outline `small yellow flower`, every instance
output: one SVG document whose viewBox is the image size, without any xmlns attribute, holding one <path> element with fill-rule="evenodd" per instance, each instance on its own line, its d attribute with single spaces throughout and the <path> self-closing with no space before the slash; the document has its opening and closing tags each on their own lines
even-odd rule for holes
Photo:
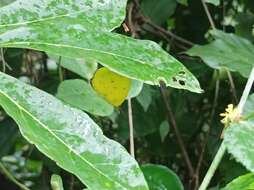
<svg viewBox="0 0 254 190">
<path fill-rule="evenodd" d="M 226 107 L 225 112 L 220 114 L 220 116 L 225 117 L 220 121 L 226 126 L 224 127 L 228 127 L 230 123 L 235 121 L 239 121 L 240 117 L 240 114 L 238 109 L 236 108 L 238 107 L 234 108 L 233 104 L 229 104 L 227 108 Z"/>
</svg>

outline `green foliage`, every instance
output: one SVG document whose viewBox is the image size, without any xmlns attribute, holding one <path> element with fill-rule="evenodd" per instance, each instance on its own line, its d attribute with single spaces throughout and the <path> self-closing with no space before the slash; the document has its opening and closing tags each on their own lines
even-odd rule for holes
<svg viewBox="0 0 254 190">
<path fill-rule="evenodd" d="M 63 185 L 62 179 L 61 176 L 53 174 L 51 177 L 51 182 L 52 190 L 64 190 Z"/>
<path fill-rule="evenodd" d="M 178 190 L 182 190 L 184 189 L 182 184 L 180 180 L 176 174 L 172 171 L 166 167 L 158 165 L 154 165 L 148 164 L 143 166 L 142 165 L 142 170 L 149 185 L 150 190 L 173 190 L 171 189 Z"/>
<path fill-rule="evenodd" d="M 159 45 L 149 41 L 140 41 L 121 35 L 109 32 L 122 23 L 125 6 L 125 1 L 113 1 L 107 0 L 102 3 L 95 3 L 91 0 L 85 3 L 81 1 L 65 4 L 65 9 L 56 8 L 62 4 L 51 5 L 52 0 L 45 1 L 35 0 L 33 6 L 27 6 L 25 1 L 18 0 L 14 3 L 0 10 L 1 27 L 0 43 L 0 47 L 8 47 L 27 48 L 44 51 L 61 56 L 67 57 L 84 59 L 89 62 L 96 61 L 118 73 L 131 78 L 143 81 L 149 84 L 158 85 L 161 79 L 169 86 L 182 89 L 187 89 L 194 92 L 201 92 L 198 81 L 181 63 L 161 49 Z M 92 3 L 92 7 L 88 4 Z M 22 17 L 18 16 L 22 13 Z"/>
<path fill-rule="evenodd" d="M 243 76 L 247 78 L 253 65 L 254 53 L 254 47 L 251 42 L 245 39 L 233 34 L 228 34 L 221 31 L 212 31 L 212 34 L 215 39 L 216 40 L 207 45 L 202 46 L 198 45 L 195 46 L 191 49 L 187 51 L 188 54 L 194 56 L 200 56 L 209 67 L 216 69 L 221 69 L 225 68 L 231 71 L 238 72 Z"/>
<path fill-rule="evenodd" d="M 254 174 L 252 173 L 251 173 L 241 176 L 234 180 L 230 183 L 224 188 L 220 189 L 223 190 L 250 190 L 254 188 Z"/>
<path fill-rule="evenodd" d="M 141 9 L 145 16 L 152 20 L 155 23 L 160 25 L 165 23 L 168 19 L 168 18 L 174 14 L 176 8 L 176 4 L 177 4 L 176 0 L 161 0 L 160 3 L 155 2 L 157 1 L 151 0 L 143 0 L 141 4 Z"/>
<path fill-rule="evenodd" d="M 253 151 L 254 149 L 253 145 L 254 135 L 253 120 L 254 112 L 253 113 L 254 107 L 254 95 L 251 95 L 246 103 L 246 105 L 243 117 L 239 122 L 233 122 L 228 128 L 225 133 L 225 143 L 229 152 L 233 155 L 235 159 L 241 163 L 250 171 L 254 172 L 254 156 L 253 158 L 254 153 Z"/>
<path fill-rule="evenodd" d="M 92 78 L 94 73 L 97 69 L 98 64 L 95 62 L 88 62 L 83 59 L 74 59 L 63 57 L 61 57 L 53 55 L 49 55 L 49 57 L 55 61 L 56 63 L 62 65 L 60 66 L 75 73 L 79 75 L 84 78 L 88 79 L 88 80 Z"/>
<path fill-rule="evenodd" d="M 94 91 L 92 87 L 86 82 L 82 80 L 76 79 L 74 80 L 66 80 L 61 83 L 58 88 L 58 91 L 56 96 L 63 101 L 68 104 L 79 109 L 83 110 L 95 115 L 104 116 L 108 116 L 112 114 L 114 109 L 113 106 L 108 103 Z"/>
<path fill-rule="evenodd" d="M 231 124 L 229 128 L 226 130 L 225 137 L 225 143 L 229 152 L 233 155 L 236 160 L 240 162 L 249 170 L 253 172 L 254 170 L 254 159 L 253 154 L 254 156 L 253 147 L 253 136 L 254 132 L 253 125 L 253 120 L 249 119 L 251 120 L 246 121 L 242 121 L 238 123 Z"/>
<path fill-rule="evenodd" d="M 223 127 L 219 114 L 231 103 L 237 104 L 240 99 L 254 60 L 253 42 L 254 8 L 253 0 L 204 0 L 218 31 L 209 31 L 211 26 L 201 1 L 185 0 L 65 0 L 1 0 L 0 5 L 0 72 L 0 112 L 0 189 L 13 190 L 19 189 L 40 190 L 60 189 L 73 190 L 94 190 L 119 189 L 150 190 L 194 190 L 198 189 L 221 143 Z M 253 188 L 253 118 L 254 94 L 249 97 L 240 121 L 231 123 L 230 127 L 224 130 L 224 139 L 227 151 L 206 190 L 245 190 Z M 131 98 L 131 108 L 126 100 L 121 106 L 114 108 L 95 92 L 90 82 L 95 73 L 100 67 L 105 67 L 132 80 L 131 88 L 126 99 Z M 135 161 L 127 152 L 130 148 L 130 123 L 133 119 L 133 126 Z M 163 89 L 158 87 L 163 80 L 171 88 Z M 117 96 L 117 92 L 112 87 L 107 96 Z M 203 94 L 196 94 L 191 92 L 201 92 L 199 82 L 204 90 Z M 100 84 L 107 87 L 102 77 Z M 191 163 L 185 164 L 188 156 Z M 190 166 L 194 171 L 194 175 L 189 171 Z M 161 92 L 167 96 L 162 98 Z M 176 129 L 180 132 L 177 136 Z"/>
<path fill-rule="evenodd" d="M 56 161 L 58 165 L 79 177 L 79 179 L 91 189 L 118 189 L 133 189 L 144 190 L 148 189 L 142 174 L 137 164 L 119 144 L 108 139 L 103 134 L 99 127 L 84 113 L 78 110 L 67 107 L 51 95 L 25 84 L 7 75 L 0 73 L 0 104 L 6 111 L 17 122 L 24 137 L 38 148 L 42 152 L 52 159 Z M 97 179 L 97 183 L 94 183 L 94 179 Z M 129 180 L 134 182 L 128 183 Z M 115 175 L 117 173 L 120 175 Z"/>
<path fill-rule="evenodd" d="M 168 126 L 168 121 L 164 120 L 166 121 L 163 121 L 160 125 L 160 135 L 162 142 L 163 142 L 169 133 L 170 129 L 169 124 Z"/>
<path fill-rule="evenodd" d="M 205 0 L 205 2 L 210 3 L 216 6 L 220 5 L 220 0 Z"/>
</svg>

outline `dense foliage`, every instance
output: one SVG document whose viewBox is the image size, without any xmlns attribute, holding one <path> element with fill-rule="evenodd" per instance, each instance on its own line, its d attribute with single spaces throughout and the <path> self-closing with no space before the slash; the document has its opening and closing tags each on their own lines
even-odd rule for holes
<svg viewBox="0 0 254 190">
<path fill-rule="evenodd" d="M 27 190 L 77 190 L 81 189 L 98 190 L 205 190 L 235 190 L 254 189 L 254 96 L 249 91 L 253 82 L 254 48 L 254 4 L 252 0 L 131 0 L 60 0 L 0 0 L 0 170 L 0 189 L 14 190 L 18 189 Z M 212 162 L 216 165 L 213 169 L 208 170 Z M 212 179 L 202 180 L 210 175 Z"/>
</svg>

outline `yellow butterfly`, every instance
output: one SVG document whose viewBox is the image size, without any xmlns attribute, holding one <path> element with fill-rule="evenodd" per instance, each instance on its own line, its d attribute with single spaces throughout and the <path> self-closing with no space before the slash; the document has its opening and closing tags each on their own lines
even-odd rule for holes
<svg viewBox="0 0 254 190">
<path fill-rule="evenodd" d="M 96 92 L 103 97 L 107 101 L 111 104 L 117 107 L 121 105 L 127 97 L 131 87 L 131 79 L 128 78 L 111 71 L 107 68 L 106 67 L 102 67 L 96 71 L 92 79 L 92 85 Z"/>
</svg>

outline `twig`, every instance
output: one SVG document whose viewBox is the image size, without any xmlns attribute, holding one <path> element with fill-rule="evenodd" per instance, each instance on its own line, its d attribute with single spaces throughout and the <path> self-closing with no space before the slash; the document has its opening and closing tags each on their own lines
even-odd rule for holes
<svg viewBox="0 0 254 190">
<path fill-rule="evenodd" d="M 218 151 L 206 175 L 199 189 L 200 190 L 206 190 L 218 166 L 221 161 L 226 149 L 223 141 Z M 252 87 L 254 80 L 254 67 L 253 67 L 244 90 L 237 108 L 240 115 L 243 111 L 243 109 L 248 97 Z"/>
<path fill-rule="evenodd" d="M 59 78 L 59 79 L 61 83 L 64 79 L 64 76 L 63 71 L 61 65 L 62 58 L 63 57 L 59 56 L 58 63 L 56 64 L 58 64 Z"/>
<path fill-rule="evenodd" d="M 155 24 L 149 19 L 144 16 L 142 18 L 144 22 L 148 24 L 152 27 L 161 32 L 169 36 L 170 36 L 175 39 L 178 40 L 178 41 L 190 46 L 192 46 L 195 44 L 175 34 L 170 31 L 163 28 Z"/>
<path fill-rule="evenodd" d="M 197 189 L 199 185 L 199 179 L 200 171 L 202 166 L 203 158 L 204 160 L 204 155 L 208 141 L 208 137 L 211 130 L 211 126 L 210 128 L 214 115 L 215 115 L 215 108 L 216 110 L 219 94 L 220 84 L 220 80 L 216 80 L 216 84 L 214 98 L 212 110 L 211 112 L 209 129 L 206 135 L 206 138 L 202 146 L 200 154 L 198 161 L 198 163 L 195 171 L 196 181 L 195 188 L 193 189 Z"/>
<path fill-rule="evenodd" d="M 23 190 L 31 190 L 28 188 L 24 185 L 15 179 L 15 177 L 6 169 L 4 165 L 0 162 L 0 168 L 3 173 L 7 178 L 18 186 Z"/>
<path fill-rule="evenodd" d="M 3 48 L 0 48 L 1 59 L 2 59 L 3 70 L 4 74 L 6 71 L 6 67 L 10 70 L 11 70 L 13 69 L 9 66 L 4 57 L 4 52 Z"/>
<path fill-rule="evenodd" d="M 230 71 L 226 70 L 230 84 L 232 92 L 235 102 L 238 102 L 238 98 L 237 97 L 235 85 L 231 74 Z"/>
<path fill-rule="evenodd" d="M 209 10 L 207 6 L 207 5 L 204 0 L 201 0 L 203 6 L 209 21 L 211 26 L 213 30 L 216 30 L 216 27 L 213 20 Z M 237 101 L 238 100 L 235 88 L 235 85 L 231 74 L 230 71 L 226 70 L 230 83 L 231 88 L 233 95 L 233 96 L 237 103 Z M 224 5 L 224 2 L 223 3 Z M 224 18 L 224 15 L 223 16 Z"/>
<path fill-rule="evenodd" d="M 173 114 L 167 98 L 166 91 L 166 87 L 164 82 L 162 81 L 160 81 L 160 87 L 162 98 L 164 102 L 166 108 L 169 125 L 170 123 L 173 128 L 176 136 L 176 137 L 178 144 L 179 145 L 185 162 L 189 172 L 190 177 L 193 177 L 194 175 L 194 170 L 188 154 L 186 148 L 182 139 L 179 131 Z"/>
<path fill-rule="evenodd" d="M 130 147 L 130 152 L 131 156 L 135 157 L 135 152 L 134 137 L 134 132 L 133 121 L 132 106 L 131 98 L 128 98 L 128 111 L 129 127 L 129 131 Z"/>
<path fill-rule="evenodd" d="M 132 16 L 133 12 L 134 4 L 132 1 L 129 5 L 128 12 L 128 24 L 132 37 L 136 37 L 137 35 L 134 25 L 132 21 Z"/>
<path fill-rule="evenodd" d="M 153 34 L 164 39 L 165 40 L 171 45 L 174 39 L 173 38 L 169 38 L 167 35 L 162 32 L 157 30 L 157 31 L 150 30 L 145 28 L 142 29 Z M 180 48 L 184 50 L 185 51 L 189 49 L 189 48 L 184 46 L 184 45 L 176 43 L 175 45 Z"/>
<path fill-rule="evenodd" d="M 206 4 L 204 0 L 201 0 L 203 6 L 209 21 L 211 26 L 213 30 L 216 30 L 216 27 L 213 21 L 212 17 Z"/>
</svg>

